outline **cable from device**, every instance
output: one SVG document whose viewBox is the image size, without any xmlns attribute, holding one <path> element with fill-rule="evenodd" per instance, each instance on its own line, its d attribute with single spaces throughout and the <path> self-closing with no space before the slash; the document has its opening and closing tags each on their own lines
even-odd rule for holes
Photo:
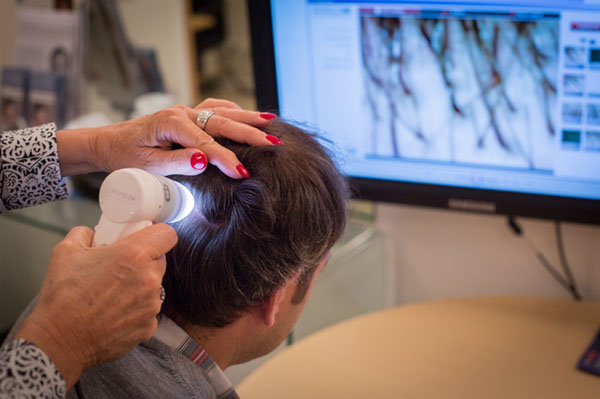
<svg viewBox="0 0 600 399">
<path fill-rule="evenodd" d="M 561 230 L 559 221 L 555 221 L 557 245 L 561 264 L 566 276 L 566 278 L 553 266 L 534 243 L 524 235 L 522 227 L 517 222 L 513 216 L 508 216 L 508 225 L 514 234 L 521 237 L 534 253 L 539 261 L 546 270 L 564 289 L 568 291 L 573 298 L 578 301 L 581 301 L 581 296 L 578 290 L 572 273 L 566 259 Z"/>
<path fill-rule="evenodd" d="M 568 281 L 570 285 L 571 290 L 576 300 L 582 300 L 580 295 L 573 275 L 566 258 L 566 254 L 564 246 L 562 231 L 560 221 L 556 220 L 555 223 L 555 230 L 557 245 L 560 261 Z"/>
</svg>

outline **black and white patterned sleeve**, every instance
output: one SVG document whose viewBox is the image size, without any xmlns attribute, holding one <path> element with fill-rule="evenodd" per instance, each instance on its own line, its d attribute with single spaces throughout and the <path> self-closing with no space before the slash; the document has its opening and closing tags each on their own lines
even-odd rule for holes
<svg viewBox="0 0 600 399">
<path fill-rule="evenodd" d="M 4 346 L 0 351 L 0 398 L 38 398 L 57 399 L 66 397 L 66 383 L 53 363 L 41 349 L 23 339 L 16 339 Z"/>
<path fill-rule="evenodd" d="M 61 176 L 56 138 L 56 127 L 54 122 L 36 127 L 0 133 L 0 212 L 31 206 L 66 198 L 67 194 L 66 186 Z"/>
</svg>

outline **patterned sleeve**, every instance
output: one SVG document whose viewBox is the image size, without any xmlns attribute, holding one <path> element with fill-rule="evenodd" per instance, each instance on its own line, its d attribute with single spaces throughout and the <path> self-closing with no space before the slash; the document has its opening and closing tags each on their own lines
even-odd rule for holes
<svg viewBox="0 0 600 399">
<path fill-rule="evenodd" d="M 61 176 L 56 138 L 56 127 L 54 123 L 49 123 L 41 126 L 0 133 L 0 212 L 31 206 L 66 198 L 67 194 L 66 186 Z"/>
<path fill-rule="evenodd" d="M 66 397 L 66 383 L 52 362 L 41 349 L 23 339 L 16 339 L 4 346 L 0 351 L 0 398 L 38 398 L 57 399 Z"/>
</svg>

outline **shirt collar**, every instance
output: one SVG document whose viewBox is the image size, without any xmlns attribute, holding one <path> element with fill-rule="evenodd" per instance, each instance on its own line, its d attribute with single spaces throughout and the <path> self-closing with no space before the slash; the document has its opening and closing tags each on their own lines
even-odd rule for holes
<svg viewBox="0 0 600 399">
<path fill-rule="evenodd" d="M 216 363 L 200 345 L 172 320 L 163 314 L 159 315 L 158 327 L 153 337 L 182 354 L 198 366 L 205 372 L 208 381 L 215 391 L 218 399 L 240 399 L 231 383 L 225 374 Z"/>
</svg>

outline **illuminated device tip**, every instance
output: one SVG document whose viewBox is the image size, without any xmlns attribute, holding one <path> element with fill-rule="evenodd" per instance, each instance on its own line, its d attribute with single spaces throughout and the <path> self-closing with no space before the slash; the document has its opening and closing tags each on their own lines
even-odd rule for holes
<svg viewBox="0 0 600 399">
<path fill-rule="evenodd" d="M 171 223 L 178 222 L 186 217 L 190 214 L 194 207 L 194 198 L 191 192 L 188 188 L 181 184 L 177 182 L 175 182 L 181 194 L 180 198 L 181 202 L 180 209 L 177 215 L 171 220 L 168 222 Z"/>
</svg>

